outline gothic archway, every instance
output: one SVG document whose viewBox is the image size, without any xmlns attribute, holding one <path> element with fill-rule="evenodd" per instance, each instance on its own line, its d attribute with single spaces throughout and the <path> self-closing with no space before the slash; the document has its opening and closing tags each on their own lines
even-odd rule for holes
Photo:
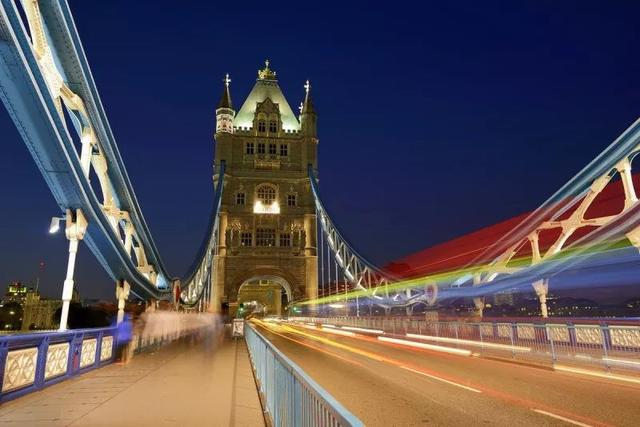
<svg viewBox="0 0 640 427">
<path fill-rule="evenodd" d="M 265 306 L 268 314 L 282 314 L 285 305 L 293 299 L 293 294 L 290 283 L 280 276 L 274 275 L 256 275 L 244 281 L 237 290 L 238 299 L 238 303 L 242 303 L 250 301 L 256 301 Z"/>
</svg>

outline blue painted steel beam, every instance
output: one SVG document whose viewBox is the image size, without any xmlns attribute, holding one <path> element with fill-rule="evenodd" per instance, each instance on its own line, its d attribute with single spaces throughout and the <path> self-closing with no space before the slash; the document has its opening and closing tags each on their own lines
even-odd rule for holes
<svg viewBox="0 0 640 427">
<path fill-rule="evenodd" d="M 120 242 L 96 198 L 90 183 L 84 177 L 74 143 L 57 111 L 53 100 L 31 49 L 31 45 L 13 1 L 0 0 L 0 97 L 61 209 L 82 209 L 89 224 L 85 238 L 87 244 L 103 267 L 114 280 L 123 279 L 130 283 L 133 291 L 136 295 L 165 299 L 170 297 L 170 289 L 158 289 L 139 272 Z M 155 258 L 152 249 L 149 259 L 159 272 L 164 274 L 159 257 Z M 133 218 L 137 217 L 137 202 L 131 192 L 130 201 L 135 208 L 131 213 Z M 142 237 L 146 250 L 153 247 L 149 236 Z M 91 111 L 97 112 L 95 104 Z M 139 215 L 137 221 L 144 222 Z M 147 230 L 145 225 L 142 231 Z"/>
</svg>

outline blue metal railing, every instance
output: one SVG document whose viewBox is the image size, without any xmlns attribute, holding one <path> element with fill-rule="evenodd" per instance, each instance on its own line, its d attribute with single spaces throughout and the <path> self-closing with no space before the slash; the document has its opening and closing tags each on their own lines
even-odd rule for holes
<svg viewBox="0 0 640 427">
<path fill-rule="evenodd" d="M 110 363 L 114 360 L 116 339 L 116 327 L 111 327 L 103 328 L 72 330 L 61 332 L 47 332 L 24 334 L 0 337 L 0 402 L 10 400 L 59 382 L 74 376 Z"/>
<path fill-rule="evenodd" d="M 272 425 L 277 427 L 284 426 L 306 427 L 317 426 L 363 426 L 363 423 L 306 374 L 301 368 L 288 358 L 249 324 L 245 324 L 245 337 L 255 374 L 258 381 L 266 411 L 271 420 Z"/>
</svg>

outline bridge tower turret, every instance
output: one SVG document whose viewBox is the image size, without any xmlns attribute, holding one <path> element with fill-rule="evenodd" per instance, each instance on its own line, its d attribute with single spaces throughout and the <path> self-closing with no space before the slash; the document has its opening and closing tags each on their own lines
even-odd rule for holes
<svg viewBox="0 0 640 427">
<path fill-rule="evenodd" d="M 312 101 L 311 94 L 311 86 L 308 79 L 305 84 L 305 98 L 302 104 L 300 118 L 301 126 L 303 135 L 307 137 L 316 138 L 317 136 L 317 115 Z"/>
<path fill-rule="evenodd" d="M 229 85 L 231 81 L 228 72 L 223 80 L 224 84 L 224 90 L 216 110 L 216 133 L 233 133 L 233 120 L 236 112 L 233 109 L 230 92 Z"/>
</svg>

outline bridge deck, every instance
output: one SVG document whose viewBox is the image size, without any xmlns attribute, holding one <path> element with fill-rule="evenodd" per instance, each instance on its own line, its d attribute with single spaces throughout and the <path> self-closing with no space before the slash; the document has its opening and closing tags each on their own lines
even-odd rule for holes
<svg viewBox="0 0 640 427">
<path fill-rule="evenodd" d="M 0 408 L 0 424 L 10 426 L 81 426 L 146 425 L 178 426 L 205 425 L 226 426 L 259 426 L 265 423 L 244 341 L 227 338 L 215 352 L 208 351 L 203 344 L 176 344 L 156 352 L 136 355 L 128 365 L 110 365 L 4 404 Z"/>
</svg>

